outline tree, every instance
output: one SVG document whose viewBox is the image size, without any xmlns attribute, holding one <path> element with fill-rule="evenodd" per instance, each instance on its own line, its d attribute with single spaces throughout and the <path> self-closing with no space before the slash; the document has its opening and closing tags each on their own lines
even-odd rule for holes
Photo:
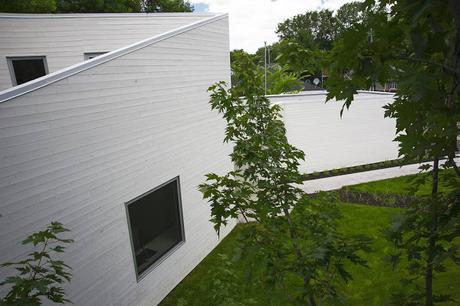
<svg viewBox="0 0 460 306">
<path fill-rule="evenodd" d="M 276 55 L 275 62 L 285 67 L 289 71 L 298 75 L 300 79 L 304 80 L 309 77 L 323 77 L 327 61 L 323 53 L 331 49 L 334 42 L 353 25 L 365 22 L 365 13 L 361 11 L 362 2 L 351 2 L 345 4 L 339 8 L 335 14 L 331 10 L 311 11 L 298 15 L 286 20 L 278 25 L 277 33 L 280 38 L 280 42 L 276 43 Z"/>
<path fill-rule="evenodd" d="M 303 86 L 303 82 L 301 82 L 296 74 L 288 71 L 284 66 L 284 68 L 278 65 L 273 65 L 269 70 L 267 74 L 267 94 L 277 94 L 293 92 L 297 91 L 302 90 Z"/>
<path fill-rule="evenodd" d="M 231 69 L 231 83 L 232 87 L 236 88 L 240 86 L 247 71 L 250 70 L 254 71 L 255 77 L 257 77 L 259 82 L 263 82 L 263 76 L 260 72 L 260 70 L 255 63 L 255 57 L 241 49 L 242 50 L 235 50 L 231 51 L 230 55 Z"/>
<path fill-rule="evenodd" d="M 350 262 L 365 265 L 365 262 L 355 253 L 367 244 L 363 239 L 356 237 L 345 237 L 336 231 L 337 209 L 335 205 L 336 199 L 326 195 L 318 195 L 314 198 L 308 196 L 294 184 L 299 184 L 303 181 L 298 169 L 300 161 L 304 159 L 304 153 L 288 143 L 284 124 L 280 115 L 280 105 L 272 105 L 264 95 L 264 88 L 259 75 L 252 69 L 237 71 L 240 75 L 238 86 L 229 89 L 223 81 L 210 87 L 211 97 L 211 108 L 222 114 L 227 123 L 224 141 L 234 143 L 233 152 L 230 157 L 235 166 L 234 170 L 222 176 L 212 173 L 208 174 L 206 182 L 198 187 L 211 206 L 211 219 L 217 232 L 232 218 L 236 218 L 240 214 L 247 219 L 254 219 L 257 223 L 257 228 L 251 240 L 256 244 L 261 258 L 260 263 L 265 263 L 271 274 L 271 278 L 280 284 L 292 289 L 288 294 L 299 303 L 315 305 L 319 299 L 335 298 L 336 292 L 337 277 L 348 281 L 352 276 L 345 270 L 345 263 Z"/>
<path fill-rule="evenodd" d="M 335 17 L 338 35 L 336 39 L 348 29 L 354 25 L 359 24 L 365 22 L 366 16 L 362 9 L 362 2 L 349 2 L 341 6 L 337 11 Z"/>
<path fill-rule="evenodd" d="M 331 49 L 333 40 L 337 37 L 336 23 L 333 17 L 333 11 L 327 10 L 322 10 L 320 11 L 309 11 L 304 14 L 298 15 L 286 20 L 278 25 L 276 32 L 281 40 L 287 39 L 291 41 L 295 42 L 308 49 Z"/>
<path fill-rule="evenodd" d="M 339 8 L 335 15 L 333 11 L 325 9 L 318 11 L 309 11 L 303 14 L 300 14 L 286 20 L 278 25 L 276 32 L 281 41 L 286 39 L 297 44 L 306 49 L 312 50 L 316 49 L 325 50 L 331 50 L 334 41 L 338 39 L 351 25 L 361 23 L 365 19 L 365 15 L 361 9 L 362 2 L 351 2 L 345 4 Z"/>
<path fill-rule="evenodd" d="M 141 4 L 139 0 L 56 0 L 57 8 L 56 12 L 59 13 L 124 13 L 139 12 L 141 9 Z"/>
<path fill-rule="evenodd" d="M 9 0 L 0 0 L 0 12 L 17 13 L 52 13 L 56 11 L 56 0 L 17 0 L 13 1 Z"/>
<path fill-rule="evenodd" d="M 267 63 L 273 65 L 273 64 L 277 64 L 277 57 L 279 56 L 280 48 L 280 42 L 276 42 L 270 45 L 267 45 Z M 254 59 L 256 64 L 260 66 L 263 66 L 265 62 L 265 46 L 262 47 L 260 47 L 254 54 L 255 58 Z"/>
<path fill-rule="evenodd" d="M 17 0 L 13 1 L 9 0 L 0 0 L 0 11 L 12 13 L 123 13 L 146 12 L 193 12 L 193 7 L 189 1 L 179 0 Z"/>
<path fill-rule="evenodd" d="M 27 237 L 22 243 L 24 245 L 29 244 L 33 244 L 35 250 L 24 260 L 17 262 L 4 263 L 0 267 L 6 267 L 13 266 L 19 273 L 19 275 L 7 277 L 0 285 L 12 285 L 11 289 L 3 299 L 0 299 L 0 305 L 10 306 L 17 305 L 41 305 L 41 298 L 45 298 L 56 303 L 71 303 L 65 296 L 64 290 L 61 286 L 66 282 L 70 282 L 71 278 L 70 267 L 60 260 L 52 260 L 51 253 L 63 253 L 66 245 L 74 240 L 61 238 L 57 236 L 68 231 L 60 222 L 52 222 L 45 230 L 34 233 Z"/>
<path fill-rule="evenodd" d="M 432 195 L 429 199 L 408 210 L 402 222 L 396 225 L 397 233 L 392 234 L 393 239 L 398 246 L 404 247 L 404 252 L 415 268 L 411 271 L 424 278 L 423 294 L 411 294 L 407 297 L 411 300 L 423 297 L 426 305 L 433 305 L 434 301 L 447 297 L 433 295 L 433 274 L 442 271 L 443 263 L 446 258 L 459 262 L 453 238 L 460 234 L 460 222 L 458 204 L 458 193 L 446 196 L 439 195 L 438 191 L 440 167 L 452 168 L 459 178 L 460 172 L 454 160 L 458 130 L 457 125 L 460 119 L 460 2 L 453 0 L 440 5 L 438 1 L 407 0 L 395 1 L 389 0 L 381 1 L 367 0 L 361 11 L 366 17 L 366 22 L 353 25 L 335 45 L 328 60 L 331 64 L 328 85 L 328 99 L 345 100 L 344 108 L 349 108 L 358 89 L 370 88 L 375 82 L 384 83 L 388 81 L 397 81 L 398 87 L 394 101 L 386 106 L 385 116 L 396 119 L 397 136 L 395 140 L 399 141 L 399 154 L 408 160 L 419 161 L 429 158 L 433 160 L 433 164 L 423 166 L 424 171 L 431 169 Z M 440 160 L 445 157 L 448 161 L 441 165 Z"/>
<path fill-rule="evenodd" d="M 265 75 L 264 66 L 256 65 L 257 56 L 249 54 L 243 50 L 235 50 L 231 52 L 232 86 L 235 89 L 241 87 L 244 82 L 247 81 L 245 77 L 249 71 L 251 71 L 255 80 L 258 84 L 264 84 L 265 80 Z M 289 71 L 284 67 L 276 64 L 267 67 L 267 94 L 277 94 L 295 91 L 301 89 L 303 85 L 296 74 Z"/>
<path fill-rule="evenodd" d="M 320 76 L 322 69 L 324 65 L 323 60 L 323 51 L 319 50 L 310 50 L 305 48 L 298 43 L 286 39 L 279 42 L 279 54 L 276 60 L 279 64 L 284 66 L 288 70 L 299 76 L 299 78 L 303 80 L 307 77 L 315 75 Z"/>
</svg>

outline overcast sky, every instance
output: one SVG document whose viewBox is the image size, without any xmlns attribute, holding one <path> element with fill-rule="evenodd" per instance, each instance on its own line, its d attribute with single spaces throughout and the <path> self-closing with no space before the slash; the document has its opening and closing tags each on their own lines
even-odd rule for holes
<svg viewBox="0 0 460 306">
<path fill-rule="evenodd" d="M 308 10 L 316 10 L 326 8 L 335 10 L 343 4 L 353 0 L 248 0 L 192 0 L 191 2 L 195 7 L 195 12 L 224 12 L 229 13 L 230 19 L 230 49 L 244 49 L 249 52 L 253 52 L 263 45 L 265 41 L 272 43 L 278 40 L 275 31 L 278 23 L 292 16 L 303 13 Z"/>
</svg>

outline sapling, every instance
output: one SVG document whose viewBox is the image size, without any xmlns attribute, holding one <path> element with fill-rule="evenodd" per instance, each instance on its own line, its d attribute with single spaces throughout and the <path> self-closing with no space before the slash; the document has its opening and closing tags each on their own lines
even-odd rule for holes
<svg viewBox="0 0 460 306">
<path fill-rule="evenodd" d="M 1 286 L 8 285 L 12 287 L 4 298 L 0 299 L 0 305 L 41 305 L 43 298 L 53 302 L 62 304 L 72 302 L 65 297 L 63 285 L 71 280 L 71 268 L 61 260 L 51 259 L 57 253 L 63 253 L 67 245 L 74 241 L 70 239 L 61 238 L 62 234 L 69 231 L 60 222 L 52 222 L 46 229 L 32 234 L 22 241 L 23 245 L 33 244 L 34 249 L 25 259 L 17 262 L 8 262 L 1 265 L 1 267 L 14 267 L 18 274 L 14 276 L 10 276 L 0 283 Z"/>
<path fill-rule="evenodd" d="M 317 305 L 319 300 L 333 298 L 337 295 L 336 286 L 338 279 L 349 280 L 352 276 L 345 270 L 345 263 L 350 262 L 365 265 L 365 261 L 355 253 L 366 246 L 366 240 L 356 237 L 351 238 L 341 235 L 336 229 L 338 210 L 335 205 L 338 200 L 329 196 L 309 197 L 297 186 L 303 182 L 299 169 L 300 162 L 304 159 L 304 153 L 293 146 L 287 140 L 285 127 L 280 114 L 281 109 L 279 105 L 273 105 L 263 94 L 263 87 L 255 72 L 249 70 L 240 73 L 240 85 L 229 89 L 223 81 L 210 87 L 211 97 L 211 108 L 221 113 L 227 124 L 224 141 L 233 144 L 233 152 L 229 155 L 236 169 L 224 175 L 208 174 L 206 182 L 199 187 L 204 197 L 211 204 L 211 219 L 217 232 L 230 220 L 241 215 L 258 223 L 258 230 L 253 239 L 265 259 L 260 261 L 267 263 L 272 279 L 293 291 L 285 293 L 303 304 Z"/>
</svg>

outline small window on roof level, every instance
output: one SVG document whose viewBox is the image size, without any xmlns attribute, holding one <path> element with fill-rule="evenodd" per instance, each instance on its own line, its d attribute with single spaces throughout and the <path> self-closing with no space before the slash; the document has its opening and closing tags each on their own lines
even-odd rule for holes
<svg viewBox="0 0 460 306">
<path fill-rule="evenodd" d="M 47 74 L 48 70 L 45 56 L 31 56 L 29 57 L 7 57 L 7 60 L 12 80 L 13 86 L 19 85 L 30 81 L 43 76 Z"/>
<path fill-rule="evenodd" d="M 140 277 L 146 273 L 149 269 L 174 250 L 181 242 L 185 241 L 180 198 L 179 177 L 176 177 L 126 204 L 130 234 L 132 241 L 132 248 L 137 276 Z"/>
<path fill-rule="evenodd" d="M 104 54 L 108 52 L 90 52 L 88 53 L 84 53 L 84 61 L 89 60 Z"/>
</svg>

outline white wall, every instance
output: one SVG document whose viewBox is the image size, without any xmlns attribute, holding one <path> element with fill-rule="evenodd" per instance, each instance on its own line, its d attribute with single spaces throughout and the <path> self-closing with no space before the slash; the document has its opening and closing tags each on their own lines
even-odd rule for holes
<svg viewBox="0 0 460 306">
<path fill-rule="evenodd" d="M 63 260 L 72 267 L 74 276 L 71 284 L 67 288 L 68 297 L 77 305 L 155 305 L 216 246 L 218 240 L 210 221 L 210 208 L 196 188 L 210 171 L 222 174 L 232 168 L 229 159 L 230 147 L 222 143 L 225 124 L 218 114 L 209 110 L 207 88 L 213 83 L 222 80 L 229 81 L 230 72 L 229 57 L 228 18 L 224 18 L 120 57 L 32 92 L 0 104 L 0 241 L 1 247 L 0 262 L 16 260 L 24 257 L 28 250 L 18 243 L 27 235 L 42 228 L 51 221 L 58 220 L 71 229 L 69 236 L 76 240 L 64 255 Z M 186 243 L 138 283 L 135 274 L 124 203 L 169 180 L 180 175 Z M 0 273 L 1 280 L 12 271 L 3 269 Z M 224 237 L 233 224 L 222 233 Z"/>
<path fill-rule="evenodd" d="M 202 19 L 209 17 L 209 14 L 174 13 L 176 14 L 76 14 L 54 15 L 30 15 L 0 14 L 0 91 L 12 87 L 12 83 L 7 64 L 6 57 L 23 56 L 46 56 L 50 73 L 80 62 L 84 61 L 84 53 L 95 52 L 104 52 L 111 51 Z"/>
<path fill-rule="evenodd" d="M 393 100 L 393 96 L 388 94 L 368 93 L 359 93 L 352 104 L 349 111 L 345 110 L 342 118 L 340 118 L 340 112 L 343 102 L 332 101 L 325 103 L 326 97 L 325 92 L 316 92 L 307 94 L 280 96 L 271 98 L 272 103 L 280 103 L 283 108 L 283 114 L 287 131 L 288 140 L 294 145 L 305 152 L 306 160 L 301 166 L 301 171 L 310 172 L 344 167 L 382 161 L 397 158 L 398 154 L 398 145 L 393 141 L 396 131 L 394 119 L 384 118 L 384 111 L 382 107 Z"/>
</svg>

